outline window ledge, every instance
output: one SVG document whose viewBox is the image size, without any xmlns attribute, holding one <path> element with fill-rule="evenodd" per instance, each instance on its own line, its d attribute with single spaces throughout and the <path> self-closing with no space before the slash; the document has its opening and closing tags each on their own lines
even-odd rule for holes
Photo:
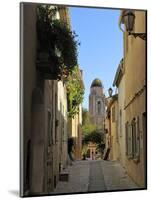
<svg viewBox="0 0 151 200">
<path fill-rule="evenodd" d="M 131 156 L 127 156 L 128 161 L 129 160 L 132 160 L 134 158 Z"/>
<path fill-rule="evenodd" d="M 140 162 L 140 159 L 138 158 L 134 158 L 133 160 L 136 164 Z"/>
</svg>

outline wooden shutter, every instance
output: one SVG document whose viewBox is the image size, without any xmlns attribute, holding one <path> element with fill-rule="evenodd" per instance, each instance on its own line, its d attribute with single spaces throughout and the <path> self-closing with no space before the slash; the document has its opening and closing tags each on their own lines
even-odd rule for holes
<svg viewBox="0 0 151 200">
<path fill-rule="evenodd" d="M 132 126 L 133 125 L 129 124 L 128 129 L 128 157 L 131 158 L 133 157 L 133 149 L 132 146 L 133 148 L 132 139 Z"/>
<path fill-rule="evenodd" d="M 140 133 L 139 120 L 139 116 L 137 116 L 136 121 L 136 153 L 135 157 L 138 159 L 139 159 L 140 153 Z"/>
<path fill-rule="evenodd" d="M 125 127 L 125 134 L 126 138 L 125 136 L 126 148 L 126 156 L 128 156 L 128 126 L 129 126 L 128 122 L 126 122 Z"/>
</svg>

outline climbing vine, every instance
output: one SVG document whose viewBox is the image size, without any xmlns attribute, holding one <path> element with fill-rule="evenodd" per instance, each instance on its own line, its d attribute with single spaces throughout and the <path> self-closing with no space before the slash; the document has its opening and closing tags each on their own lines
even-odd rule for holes
<svg viewBox="0 0 151 200">
<path fill-rule="evenodd" d="M 66 81 L 66 85 L 68 98 L 68 111 L 69 117 L 73 118 L 79 111 L 79 104 L 82 103 L 84 94 L 84 87 L 82 83 L 81 76 L 79 69 L 77 66 L 75 66 L 70 73 Z"/>
<path fill-rule="evenodd" d="M 54 63 L 55 73 L 57 70 L 57 77 L 59 80 L 62 79 L 66 85 L 67 90 L 68 102 L 68 113 L 71 118 L 75 116 L 79 111 L 79 104 L 82 102 L 84 93 L 84 88 L 82 84 L 80 71 L 77 65 L 77 48 L 80 44 L 77 38 L 75 31 L 71 31 L 68 24 L 60 20 L 55 19 L 56 14 L 59 10 L 58 11 L 58 7 L 43 6 L 39 5 L 37 9 L 37 28 L 38 48 L 38 52 L 46 53 L 50 57 L 47 59 Z"/>
<path fill-rule="evenodd" d="M 45 52 L 49 54 L 49 60 L 53 61 L 54 65 L 55 63 L 55 68 L 58 72 L 59 78 L 63 75 L 68 76 L 69 72 L 73 67 L 77 65 L 77 46 L 81 44 L 76 40 L 77 35 L 76 35 L 75 31 L 71 31 L 68 25 L 64 22 L 60 20 L 55 19 L 56 12 L 58 11 L 56 7 L 52 8 L 49 7 L 51 6 L 43 6 L 39 5 L 37 9 L 37 35 L 39 43 L 38 50 L 38 52 Z"/>
</svg>

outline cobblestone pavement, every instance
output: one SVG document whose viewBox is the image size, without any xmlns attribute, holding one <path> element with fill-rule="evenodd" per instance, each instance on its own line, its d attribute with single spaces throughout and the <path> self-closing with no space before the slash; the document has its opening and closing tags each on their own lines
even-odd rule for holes
<svg viewBox="0 0 151 200">
<path fill-rule="evenodd" d="M 100 166 L 101 162 L 99 161 L 93 161 L 89 162 L 90 169 L 89 174 L 89 184 L 88 191 L 102 191 L 106 190 L 106 186 L 105 184 L 103 172 L 101 168 L 101 164 Z"/>
<path fill-rule="evenodd" d="M 73 165 L 68 167 L 69 175 L 69 182 L 59 181 L 56 188 L 52 194 L 65 193 L 72 193 L 87 192 L 102 191 L 113 190 L 134 189 L 139 187 L 128 177 L 128 176 L 126 172 L 121 166 L 119 162 L 115 161 L 106 161 L 102 160 L 96 161 L 87 160 L 85 161 L 77 161 L 73 162 Z"/>
</svg>

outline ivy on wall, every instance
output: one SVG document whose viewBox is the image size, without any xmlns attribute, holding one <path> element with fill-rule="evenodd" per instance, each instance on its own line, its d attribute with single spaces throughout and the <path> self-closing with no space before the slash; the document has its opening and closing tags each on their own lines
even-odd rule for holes
<svg viewBox="0 0 151 200">
<path fill-rule="evenodd" d="M 68 99 L 68 109 L 69 117 L 73 118 L 77 113 L 78 115 L 79 109 L 79 104 L 81 104 L 83 100 L 84 92 L 84 88 L 81 81 L 81 77 L 79 73 L 79 68 L 76 66 L 75 66 L 70 73 L 65 83 L 66 84 Z"/>
</svg>

